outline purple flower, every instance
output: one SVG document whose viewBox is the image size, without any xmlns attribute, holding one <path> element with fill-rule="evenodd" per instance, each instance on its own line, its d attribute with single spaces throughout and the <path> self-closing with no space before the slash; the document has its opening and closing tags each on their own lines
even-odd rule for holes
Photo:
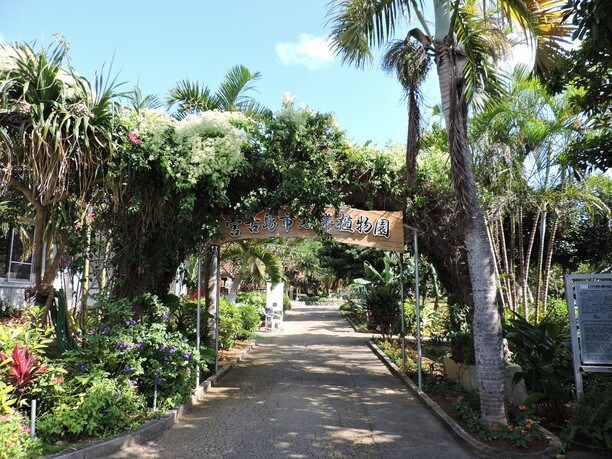
<svg viewBox="0 0 612 459">
<path fill-rule="evenodd" d="M 77 369 L 79 370 L 83 370 L 87 369 L 87 365 L 85 363 L 81 363 L 77 365 Z"/>
<path fill-rule="evenodd" d="M 170 314 L 169 313 L 165 313 L 163 316 L 164 320 L 168 320 L 170 318 Z"/>
<path fill-rule="evenodd" d="M 155 381 L 156 385 L 160 386 L 164 384 L 164 380 L 162 379 L 156 379 Z"/>
<path fill-rule="evenodd" d="M 128 347 L 127 346 L 123 341 L 119 341 L 117 345 L 117 348 L 120 350 L 124 350 Z"/>
<path fill-rule="evenodd" d="M 137 382 L 133 380 L 129 380 L 129 384 L 132 386 L 136 386 L 137 384 Z"/>
<path fill-rule="evenodd" d="M 183 355 L 186 360 L 188 360 L 191 356 L 192 355 L 191 352 L 185 352 Z"/>
<path fill-rule="evenodd" d="M 159 347 L 160 352 L 161 351 L 164 351 L 166 349 L 165 345 L 161 344 Z"/>
<path fill-rule="evenodd" d="M 159 371 L 154 371 L 154 373 L 153 373 L 155 377 L 157 377 L 161 374 L 160 373 Z"/>
<path fill-rule="evenodd" d="M 173 346 L 169 348 L 168 352 L 171 353 L 171 354 L 176 352 L 176 348 Z"/>
<path fill-rule="evenodd" d="M 127 350 L 129 351 L 133 349 L 133 346 L 129 345 L 127 345 L 126 347 L 126 351 Z"/>
<path fill-rule="evenodd" d="M 133 368 L 132 367 L 128 365 L 128 367 L 127 365 L 124 369 L 124 372 L 129 373 L 131 372 Z"/>
<path fill-rule="evenodd" d="M 138 349 L 142 349 L 143 345 L 144 344 L 140 341 L 139 340 L 136 344 L 136 346 Z"/>
<path fill-rule="evenodd" d="M 132 319 L 128 321 L 128 325 L 132 326 L 136 324 L 136 321 Z"/>
</svg>

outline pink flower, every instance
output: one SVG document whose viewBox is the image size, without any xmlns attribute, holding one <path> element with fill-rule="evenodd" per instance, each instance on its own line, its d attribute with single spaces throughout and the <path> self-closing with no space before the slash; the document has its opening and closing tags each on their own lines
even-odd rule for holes
<svg viewBox="0 0 612 459">
<path fill-rule="evenodd" d="M 142 142 L 142 140 L 137 137 L 133 132 L 130 132 L 128 135 L 129 140 L 136 145 L 140 145 Z"/>
<path fill-rule="evenodd" d="M 520 405 L 518 408 L 519 411 L 523 411 L 527 410 L 527 407 L 524 405 Z"/>
</svg>

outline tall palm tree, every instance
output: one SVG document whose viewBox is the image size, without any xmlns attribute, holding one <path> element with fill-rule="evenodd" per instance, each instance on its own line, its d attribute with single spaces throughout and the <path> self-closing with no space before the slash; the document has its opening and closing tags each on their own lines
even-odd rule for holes
<svg viewBox="0 0 612 459">
<path fill-rule="evenodd" d="M 278 255 L 273 251 L 268 249 L 268 243 L 264 241 L 253 240 L 251 241 L 241 241 L 228 244 L 221 253 L 221 260 L 226 260 L 233 264 L 235 269 L 227 273 L 232 276 L 232 284 L 228 296 L 228 300 L 232 302 L 236 302 L 237 293 L 245 279 L 249 279 L 256 282 L 263 281 L 269 281 L 275 284 L 281 282 L 283 275 L 283 270 L 281 261 Z"/>
<path fill-rule="evenodd" d="M 75 211 L 86 212 L 78 206 L 88 202 L 103 176 L 106 164 L 113 151 L 112 129 L 116 83 L 114 79 L 107 84 L 97 75 L 93 88 L 88 81 L 74 72 L 67 64 L 67 45 L 61 39 L 56 45 L 46 49 L 36 50 L 26 44 L 7 45 L 2 48 L 11 56 L 8 68 L 0 69 L 2 84 L 0 90 L 0 123 L 3 133 L 0 143 L 0 181 L 19 192 L 34 211 L 33 261 L 35 277 L 33 292 L 39 302 L 48 304 L 52 296 L 52 284 L 67 242 L 68 231 L 75 219 Z"/>
<path fill-rule="evenodd" d="M 421 9 L 422 4 L 413 0 L 340 0 L 333 3 L 331 9 L 332 32 L 330 39 L 345 62 L 361 65 L 372 58 L 371 48 L 383 45 L 392 38 L 407 16 L 416 15 L 422 28 L 410 31 L 435 55 L 442 105 L 448 134 L 452 178 L 458 205 L 463 218 L 462 229 L 467 250 L 474 304 L 473 327 L 476 362 L 483 420 L 489 424 L 505 423 L 503 358 L 501 320 L 496 298 L 496 280 L 493 255 L 490 247 L 485 220 L 480 206 L 471 163 L 471 155 L 467 138 L 467 98 L 470 88 L 490 86 L 491 76 L 480 72 L 491 70 L 490 60 L 472 58 L 481 50 L 474 45 L 484 45 L 471 30 L 470 23 L 462 21 L 463 17 L 478 17 L 490 24 L 487 28 L 493 30 L 510 25 L 515 27 L 534 43 L 536 50 L 536 63 L 539 70 L 546 70 L 562 52 L 558 38 L 566 33 L 558 1 L 547 2 L 519 0 L 511 2 L 502 0 L 480 4 L 468 1 L 437 0 L 433 2 L 434 32 L 430 31 Z"/>
<path fill-rule="evenodd" d="M 177 106 L 177 115 L 179 119 L 191 114 L 209 110 L 232 111 L 239 111 L 244 113 L 248 116 L 258 116 L 266 114 L 269 110 L 254 99 L 248 93 L 254 90 L 254 83 L 261 78 L 260 72 L 251 73 L 245 66 L 238 65 L 229 69 L 216 92 L 212 93 L 208 87 L 189 80 L 183 80 L 170 90 L 167 99 L 168 107 Z"/>
<path fill-rule="evenodd" d="M 405 92 L 405 96 L 408 100 L 408 125 L 406 155 L 406 178 L 409 186 L 413 184 L 416 172 L 416 159 L 420 146 L 420 139 L 421 119 L 419 103 L 421 98 L 420 87 L 426 78 L 431 62 L 425 48 L 413 38 L 409 37 L 403 40 L 395 40 L 389 44 L 384 56 L 382 65 L 383 69 L 389 73 L 395 73 Z"/>
</svg>

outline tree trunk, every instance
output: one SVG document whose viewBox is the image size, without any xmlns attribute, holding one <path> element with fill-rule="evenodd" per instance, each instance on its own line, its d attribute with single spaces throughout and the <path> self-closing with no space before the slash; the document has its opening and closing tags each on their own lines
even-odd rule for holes
<svg viewBox="0 0 612 459">
<path fill-rule="evenodd" d="M 548 247 L 544 270 L 543 300 L 543 311 L 546 312 L 547 310 L 547 299 L 549 286 L 553 252 L 554 252 L 554 246 L 558 224 L 558 217 L 553 216 L 553 221 L 549 233 Z"/>
<path fill-rule="evenodd" d="M 409 100 L 408 127 L 406 154 L 406 176 L 408 187 L 411 187 L 415 185 L 416 172 L 416 160 L 420 145 L 420 111 L 415 91 L 410 91 L 408 96 Z"/>
<path fill-rule="evenodd" d="M 204 260 L 203 284 L 206 285 L 205 304 L 206 311 L 205 318 L 206 323 L 203 344 L 211 349 L 215 349 L 215 326 L 216 304 L 217 292 L 219 288 L 218 275 L 218 253 L 219 247 L 210 245 L 205 249 Z"/>
<path fill-rule="evenodd" d="M 511 268 L 509 262 L 504 229 L 503 221 L 503 217 L 501 214 L 498 221 L 499 227 L 499 236 L 500 244 L 501 260 L 503 263 L 503 270 L 500 271 L 504 273 L 504 284 L 506 288 L 507 303 L 510 309 L 514 311 L 514 306 L 512 294 L 512 289 L 510 281 L 511 275 Z"/>
<path fill-rule="evenodd" d="M 504 379 L 501 317 L 496 298 L 497 294 L 494 261 L 487 233 L 486 222 L 478 201 L 476 186 L 472 170 L 471 159 L 467 138 L 467 105 L 464 97 L 462 72 L 465 55 L 451 43 L 437 41 L 435 45 L 435 53 L 443 108 L 448 132 L 452 179 L 460 209 L 464 220 L 464 234 L 467 251 L 474 305 L 473 327 L 475 355 L 480 394 L 482 418 L 487 424 L 507 423 L 504 402 Z"/>
<path fill-rule="evenodd" d="M 511 310 L 515 313 L 518 301 L 516 293 L 516 275 L 515 271 L 516 267 L 515 265 L 516 247 L 516 220 L 515 209 L 513 208 L 510 214 L 510 227 L 509 250 L 509 254 L 508 258 L 509 264 L 509 282 L 510 290 L 509 295 L 511 299 Z"/>
<path fill-rule="evenodd" d="M 524 316 L 527 321 L 529 314 L 528 303 L 528 288 L 529 268 L 531 255 L 534 243 L 537 230 L 537 224 L 541 213 L 537 212 L 534 220 L 527 249 L 523 263 L 524 267 L 523 278 L 523 294 Z"/>
<path fill-rule="evenodd" d="M 547 212 L 543 210 L 540 222 L 540 242 L 538 254 L 538 267 L 536 289 L 535 301 L 534 310 L 535 318 L 534 320 L 537 325 L 539 320 L 540 308 L 541 293 L 543 281 L 543 265 L 544 261 L 545 241 L 546 226 Z"/>
<path fill-rule="evenodd" d="M 233 279 L 230 290 L 228 293 L 228 301 L 235 304 L 237 299 L 237 294 L 241 285 L 242 281 L 242 275 L 238 272 Z"/>
</svg>

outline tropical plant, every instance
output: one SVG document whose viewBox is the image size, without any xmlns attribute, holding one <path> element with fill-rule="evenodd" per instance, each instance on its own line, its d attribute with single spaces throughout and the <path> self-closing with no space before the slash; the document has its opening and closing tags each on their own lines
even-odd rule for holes
<svg viewBox="0 0 612 459">
<path fill-rule="evenodd" d="M 420 148 L 421 124 L 420 102 L 421 98 L 420 87 L 424 82 L 429 70 L 431 59 L 426 50 L 415 38 L 407 37 L 403 40 L 398 40 L 388 43 L 382 65 L 383 69 L 389 73 L 395 73 L 405 92 L 405 96 L 408 100 L 408 122 L 406 152 L 406 178 L 409 186 L 414 184 L 416 169 L 416 158 Z"/>
<path fill-rule="evenodd" d="M 21 347 L 16 345 L 10 355 L 0 351 L 0 370 L 6 363 L 9 369 L 8 380 L 19 394 L 23 395 L 34 382 L 35 378 L 41 373 L 46 372 L 46 367 L 42 364 L 36 356 L 31 353 L 27 346 Z"/>
<path fill-rule="evenodd" d="M 537 68 L 544 71 L 562 52 L 558 38 L 568 31 L 561 24 L 563 14 L 556 3 L 523 2 L 513 3 L 502 1 L 482 5 L 475 2 L 453 2 L 449 0 L 434 2 L 435 31 L 431 33 L 417 2 L 406 1 L 353 0 L 334 3 L 331 10 L 333 26 L 331 36 L 332 42 L 344 61 L 361 65 L 372 58 L 371 46 L 381 46 L 390 39 L 403 21 L 407 12 L 416 14 L 424 30 L 414 29 L 409 34 L 418 38 L 422 45 L 434 52 L 439 79 L 443 110 L 448 134 L 453 183 L 459 208 L 463 219 L 463 231 L 471 276 L 474 305 L 474 321 L 473 325 L 483 420 L 491 424 L 506 421 L 503 399 L 503 382 L 501 320 L 496 303 L 496 281 L 493 258 L 486 230 L 485 220 L 478 199 L 467 135 L 467 99 L 476 95 L 479 88 L 487 89 L 488 93 L 498 92 L 491 61 L 485 57 L 500 49 L 500 29 L 510 24 L 529 37 L 535 38 Z M 478 30 L 492 33 L 473 33 Z"/>
<path fill-rule="evenodd" d="M 214 350 L 202 347 L 199 354 L 195 348 L 195 343 L 188 342 L 185 336 L 172 330 L 170 310 L 155 296 L 148 293 L 132 299 L 116 299 L 108 297 L 99 297 L 89 314 L 91 318 L 87 333 L 82 336 L 83 346 L 80 350 L 63 353 L 63 364 L 74 374 L 83 378 L 88 378 L 100 373 L 136 388 L 138 394 L 142 395 L 149 406 L 152 406 L 157 387 L 157 407 L 161 409 L 170 409 L 184 402 L 192 393 L 196 378 L 195 369 L 199 368 L 205 376 L 209 365 L 214 361 Z M 139 310 L 144 312 L 136 314 Z"/>
<path fill-rule="evenodd" d="M 354 280 L 355 284 L 363 286 L 363 291 L 362 295 L 364 304 L 367 310 L 370 323 L 377 327 L 383 336 L 391 336 L 392 332 L 398 328 L 398 323 L 401 319 L 400 309 L 401 301 L 401 296 L 399 286 L 399 280 L 389 258 L 384 258 L 384 269 L 381 271 L 376 270 L 372 265 L 367 262 L 364 263 L 364 267 L 366 278 L 359 278 Z"/>
<path fill-rule="evenodd" d="M 551 416 L 562 420 L 565 416 L 564 404 L 571 400 L 573 383 L 571 356 L 569 345 L 569 336 L 563 334 L 561 325 L 547 316 L 538 325 L 533 325 L 516 313 L 515 317 L 509 320 L 506 326 L 506 334 L 512 354 L 513 361 L 521 366 L 522 371 L 515 374 L 513 384 L 523 380 L 531 393 L 526 404 L 536 403 L 550 408 Z"/>
<path fill-rule="evenodd" d="M 259 240 L 252 241 L 243 241 L 233 242 L 224 246 L 221 255 L 221 259 L 227 262 L 225 266 L 232 265 L 234 271 L 225 273 L 232 278 L 232 284 L 228 296 L 228 301 L 235 303 L 237 293 L 244 280 L 255 282 L 269 281 L 274 284 L 281 282 L 283 275 L 283 271 L 280 259 L 273 250 L 271 250 L 268 242 Z"/>
<path fill-rule="evenodd" d="M 170 90 L 167 99 L 167 103 L 170 108 L 175 105 L 177 106 L 177 118 L 181 119 L 189 115 L 211 110 L 228 111 L 239 111 L 248 116 L 262 116 L 271 112 L 248 94 L 254 90 L 254 83 L 261 78 L 260 72 L 251 73 L 245 66 L 237 65 L 229 70 L 220 84 L 216 92 L 212 93 L 208 87 L 197 82 L 192 82 L 188 80 L 183 80 Z"/>
<path fill-rule="evenodd" d="M 68 65 L 67 46 L 62 39 L 54 46 L 37 50 L 26 44 L 2 45 L 2 52 L 9 57 L 2 60 L 3 66 L 0 70 L 0 122 L 2 134 L 0 141 L 0 167 L 2 182 L 20 193 L 24 201 L 30 206 L 34 228 L 32 245 L 35 282 L 33 293 L 37 294 L 36 301 L 49 307 L 53 299 L 52 285 L 65 249 L 69 230 L 74 223 L 83 219 L 86 212 L 83 205 L 91 201 L 92 195 L 103 176 L 114 149 L 113 132 L 114 99 L 116 86 L 115 80 L 106 81 L 97 75 L 93 86 Z"/>
</svg>

